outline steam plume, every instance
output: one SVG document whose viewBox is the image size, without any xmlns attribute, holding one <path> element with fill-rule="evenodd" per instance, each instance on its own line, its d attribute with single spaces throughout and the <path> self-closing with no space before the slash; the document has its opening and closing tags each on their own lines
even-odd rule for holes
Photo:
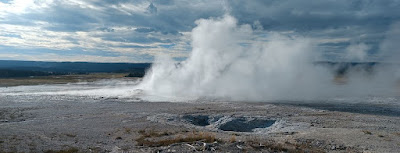
<svg viewBox="0 0 400 153">
<path fill-rule="evenodd" d="M 376 78 L 359 79 L 359 73 L 350 75 L 346 86 L 333 83 L 334 73 L 326 68 L 313 64 L 314 58 L 319 56 L 315 50 L 312 39 L 301 37 L 291 37 L 269 32 L 268 41 L 262 40 L 254 36 L 253 31 L 250 25 L 239 25 L 234 17 L 227 15 L 220 18 L 196 20 L 197 27 L 192 30 L 192 54 L 187 60 L 179 64 L 175 63 L 172 59 L 165 55 L 157 58 L 154 64 L 140 85 L 147 93 L 156 95 L 178 97 L 209 98 L 215 98 L 229 100 L 247 100 L 256 101 L 286 99 L 304 99 L 343 95 L 364 95 L 379 92 L 375 87 L 383 86 L 392 92 L 394 88 L 388 86 L 393 79 L 382 81 L 379 75 L 388 76 L 381 71 Z"/>
</svg>

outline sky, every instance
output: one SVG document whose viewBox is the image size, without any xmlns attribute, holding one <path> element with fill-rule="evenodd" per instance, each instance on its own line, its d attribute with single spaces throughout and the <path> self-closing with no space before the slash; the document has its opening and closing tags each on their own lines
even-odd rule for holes
<svg viewBox="0 0 400 153">
<path fill-rule="evenodd" d="M 296 0 L 189 0 L 0 0 L 0 59 L 5 60 L 62 61 L 113 62 L 152 62 L 157 55 L 166 54 L 172 57 L 177 61 L 185 60 L 191 53 L 191 31 L 196 26 L 195 21 L 202 18 L 217 18 L 227 14 L 236 18 L 240 24 L 249 24 L 254 29 L 256 37 L 263 37 L 272 31 L 293 36 L 301 36 L 315 40 L 318 51 L 324 55 L 321 60 L 340 61 L 377 61 L 383 52 L 386 56 L 390 56 L 392 51 L 399 47 L 396 42 L 400 41 L 400 0 L 308 0 L 304 1 Z"/>
</svg>

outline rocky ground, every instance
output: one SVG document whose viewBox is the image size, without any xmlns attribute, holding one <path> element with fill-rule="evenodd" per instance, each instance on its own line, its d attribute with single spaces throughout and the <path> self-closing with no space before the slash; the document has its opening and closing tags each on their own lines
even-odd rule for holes
<svg viewBox="0 0 400 153">
<path fill-rule="evenodd" d="M 0 100 L 0 152 L 400 152 L 400 116 L 397 112 L 386 114 L 369 113 L 361 111 L 337 111 L 320 107 L 315 108 L 304 105 L 296 105 L 275 103 L 201 102 L 184 103 L 160 102 L 126 102 L 122 99 L 108 99 L 104 98 L 88 100 L 84 98 L 80 101 L 72 100 L 65 100 L 21 102 L 4 99 Z"/>
</svg>

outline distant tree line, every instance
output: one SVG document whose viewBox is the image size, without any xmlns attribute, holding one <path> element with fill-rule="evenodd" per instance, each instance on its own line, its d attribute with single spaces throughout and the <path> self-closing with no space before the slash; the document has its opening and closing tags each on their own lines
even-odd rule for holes
<svg viewBox="0 0 400 153">
<path fill-rule="evenodd" d="M 32 71 L 55 72 L 81 73 L 127 73 L 133 70 L 138 69 L 144 71 L 151 66 L 151 63 L 102 63 L 80 62 L 50 62 L 28 61 L 20 61 L 4 60 L 0 60 L 0 69 L 26 70 Z"/>
<path fill-rule="evenodd" d="M 104 73 L 130 73 L 125 77 L 143 77 L 146 71 L 151 65 L 151 63 L 101 63 L 79 62 L 51 62 L 29 61 L 22 61 L 4 60 L 0 60 L 0 78 L 24 77 L 37 76 L 61 75 L 74 74 Z"/>
<path fill-rule="evenodd" d="M 59 75 L 64 75 L 67 73 L 57 72 L 48 72 L 38 71 L 20 70 L 4 69 L 0 69 L 0 78 L 7 78 L 22 77 L 39 76 Z"/>
<path fill-rule="evenodd" d="M 146 70 L 145 68 L 135 68 L 137 69 L 132 69 L 128 71 L 125 71 L 126 72 L 130 73 L 124 77 L 144 77 Z M 124 72 L 124 71 L 120 71 L 123 72 Z"/>
<path fill-rule="evenodd" d="M 146 72 L 132 72 L 130 73 L 126 76 L 124 77 L 144 77 L 145 73 Z"/>
</svg>

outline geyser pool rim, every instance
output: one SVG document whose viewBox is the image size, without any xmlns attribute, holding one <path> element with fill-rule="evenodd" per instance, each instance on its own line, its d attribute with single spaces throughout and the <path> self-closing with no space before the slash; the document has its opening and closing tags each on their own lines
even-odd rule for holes
<svg viewBox="0 0 400 153">
<path fill-rule="evenodd" d="M 235 118 L 230 121 L 220 125 L 218 129 L 222 130 L 223 131 L 243 132 L 255 132 L 252 130 L 256 129 L 263 128 L 268 128 L 272 126 L 272 125 L 276 123 L 276 120 L 266 119 L 259 119 L 247 120 L 247 119 L 243 117 L 238 117 L 240 118 Z"/>
<path fill-rule="evenodd" d="M 223 131 L 234 132 L 256 132 L 253 130 L 258 129 L 265 129 L 270 127 L 274 125 L 277 121 L 276 119 L 272 119 L 263 117 L 243 116 L 217 116 L 198 114 L 197 115 L 193 114 L 187 114 L 180 117 L 180 120 L 189 124 L 191 124 L 195 126 L 204 127 L 212 126 L 219 130 Z"/>
</svg>

